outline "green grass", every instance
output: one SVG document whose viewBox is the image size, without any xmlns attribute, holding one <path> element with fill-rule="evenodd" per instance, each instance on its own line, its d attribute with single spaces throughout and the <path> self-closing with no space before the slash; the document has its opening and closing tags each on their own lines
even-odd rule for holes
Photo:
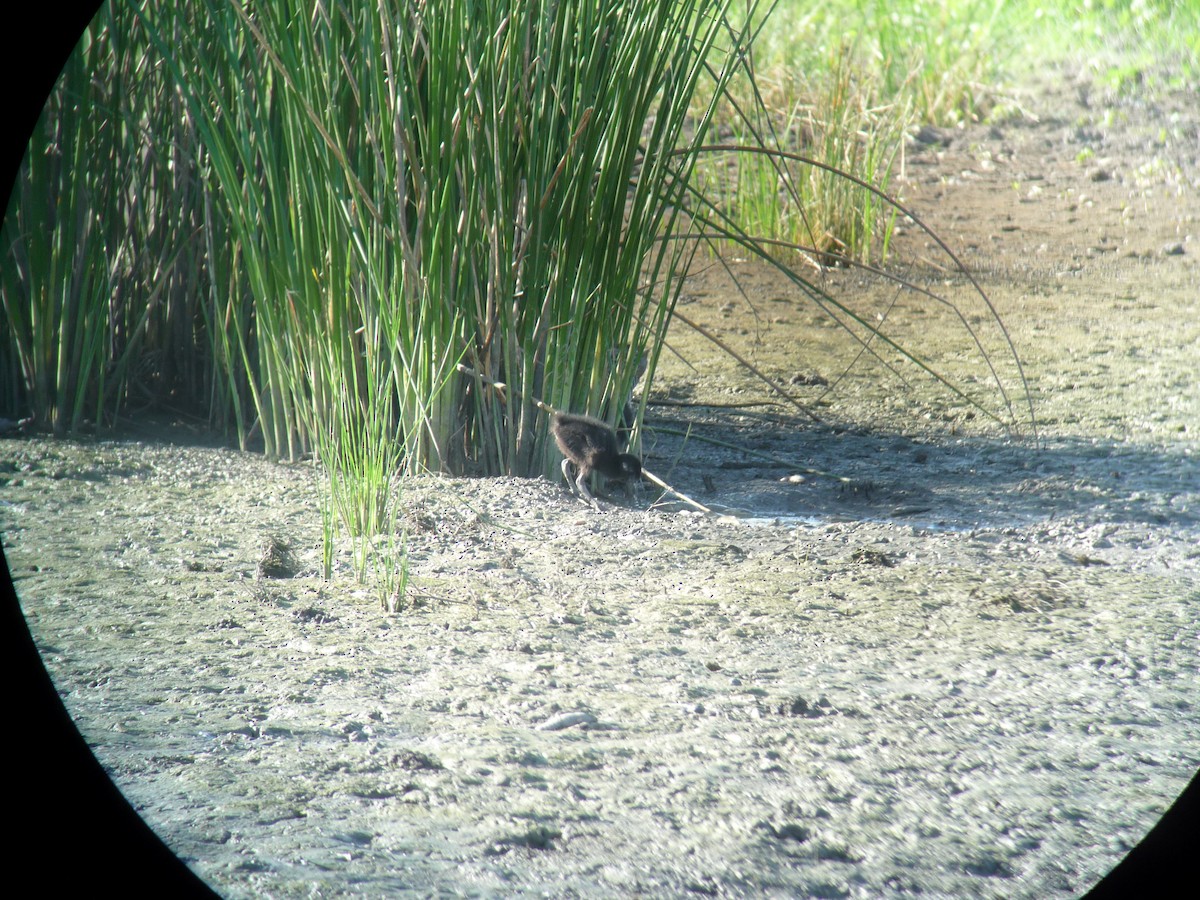
<svg viewBox="0 0 1200 900">
<path fill-rule="evenodd" d="M 886 191 L 901 154 L 906 132 L 919 122 L 949 125 L 981 117 L 991 100 L 986 86 L 994 67 L 996 24 L 1002 5 L 995 0 L 961 0 L 954 2 L 859 0 L 818 4 L 796 0 L 783 0 L 771 9 L 769 20 L 757 34 L 746 65 L 731 87 L 730 102 L 720 107 L 718 129 L 732 135 L 734 143 L 763 146 L 812 158 Z M 886 259 L 893 214 L 877 197 L 825 168 L 753 155 L 723 155 L 700 162 L 700 180 L 732 212 L 743 232 L 795 243 L 799 254 L 825 262 L 831 255 L 846 260 L 869 262 Z"/>
<path fill-rule="evenodd" d="M 798 154 L 832 167 L 835 171 L 781 155 L 719 151 L 703 156 L 698 166 L 699 184 L 729 212 L 744 234 L 795 244 L 795 252 L 784 256 L 827 261 L 832 258 L 868 262 L 886 257 L 893 212 L 879 204 L 877 196 L 858 187 L 846 174 L 887 191 L 897 160 L 910 110 L 883 102 L 876 82 L 858 73 L 855 52 L 843 45 L 820 63 L 819 74 L 803 79 L 803 101 L 788 94 L 791 105 L 781 114 L 768 104 L 781 93 L 759 90 L 741 99 L 737 110 L 729 114 L 732 144 Z"/>
<path fill-rule="evenodd" d="M 1179 88 L 1200 79 L 1200 4 L 1192 0 L 1056 0 L 1040 3 L 1035 0 L 1012 0 L 1006 9 L 1006 20 L 1010 27 L 1012 53 L 1005 62 L 1019 64 L 1021 60 L 1033 58 L 1048 62 L 1069 62 L 1082 66 L 1103 85 L 1116 90 L 1131 90 L 1147 77 L 1167 77 Z"/>
<path fill-rule="evenodd" d="M 781 0 L 769 8 L 769 22 L 756 33 L 747 69 L 732 87 L 732 103 L 720 107 L 718 127 L 733 143 L 761 145 L 810 157 L 887 191 L 906 134 L 922 123 L 949 127 L 1011 113 L 1007 84 L 1027 77 L 1028 64 L 1082 66 L 1100 86 L 1120 93 L 1135 90 L 1146 78 L 1169 77 L 1175 87 L 1186 87 L 1200 77 L 1200 3 L 1154 0 L 830 0 Z M 721 154 L 699 164 L 699 183 L 732 214 L 743 232 L 792 242 L 812 259 L 825 259 L 826 252 L 858 262 L 884 261 L 890 238 L 891 211 L 846 179 L 804 163 L 785 166 L 759 156 Z"/>
</svg>

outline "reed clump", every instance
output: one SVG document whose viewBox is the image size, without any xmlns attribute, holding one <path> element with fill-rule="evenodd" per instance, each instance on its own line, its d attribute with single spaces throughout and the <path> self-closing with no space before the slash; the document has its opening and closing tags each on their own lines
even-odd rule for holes
<svg viewBox="0 0 1200 900">
<path fill-rule="evenodd" d="M 59 431 L 107 425 L 152 403 L 196 410 L 274 457 L 297 458 L 314 451 L 335 459 L 366 426 L 375 445 L 400 437 L 399 465 L 456 472 L 532 474 L 551 464 L 544 418 L 529 398 L 610 416 L 624 406 L 644 355 L 660 342 L 681 277 L 680 246 L 658 239 L 675 228 L 691 160 L 671 153 L 704 135 L 709 113 L 693 99 L 721 94 L 723 74 L 710 68 L 718 38 L 728 59 L 740 52 L 726 2 L 647 0 L 565 2 L 444 0 L 377 5 L 323 0 L 298 7 L 273 4 L 112 4 L 88 28 L 34 135 L 3 230 L 9 252 L 2 289 L 25 404 Z M 514 386 L 507 398 L 490 391 L 485 378 Z M 463 376 L 461 362 L 483 378 Z"/>
<path fill-rule="evenodd" d="M 326 472 L 326 550 L 342 529 L 357 541 L 356 567 L 404 584 L 406 569 L 395 566 L 398 472 L 551 475 L 558 460 L 538 401 L 612 421 L 632 407 L 635 453 L 645 400 L 689 260 L 703 242 L 724 239 L 785 269 L 806 296 L 854 328 L 873 329 L 807 278 L 780 248 L 836 254 L 851 263 L 885 250 L 894 205 L 881 192 L 900 139 L 883 121 L 848 52 L 828 50 L 809 105 L 795 104 L 782 128 L 760 89 L 754 51 L 767 7 L 724 0 L 403 0 L 395 4 L 332 0 L 290 3 L 108 3 L 83 35 L 32 136 L 2 226 L 0 367 L 6 388 L 0 403 L 61 433 L 109 427 L 153 408 L 196 417 L 277 459 L 319 458 Z M 749 160 L 732 183 L 695 174 L 701 159 Z M 782 197 L 795 209 L 741 224 L 729 209 L 778 206 Z M 809 135 L 806 159 L 780 137 L 795 132 Z M 998 419 L 1012 420 L 1012 405 L 1002 386 Z M 642 402 L 629 404 L 639 378 Z"/>
</svg>

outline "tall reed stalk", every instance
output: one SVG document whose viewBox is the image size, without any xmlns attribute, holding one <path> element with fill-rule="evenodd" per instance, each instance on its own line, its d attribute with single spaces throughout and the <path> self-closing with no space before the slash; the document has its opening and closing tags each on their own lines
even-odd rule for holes
<svg viewBox="0 0 1200 900">
<path fill-rule="evenodd" d="M 19 363 L 26 405 L 35 419 L 59 433 L 112 423 L 124 408 L 167 399 L 185 406 L 204 394 L 205 364 L 194 353 L 199 215 L 203 200 L 194 162 L 195 140 L 179 117 L 178 99 L 149 56 L 145 39 L 133 33 L 131 11 L 120 4 L 104 8 L 69 58 L 30 139 L 0 233 L 4 255 L 0 273 L 0 296 L 6 315 L 8 341 Z"/>
</svg>

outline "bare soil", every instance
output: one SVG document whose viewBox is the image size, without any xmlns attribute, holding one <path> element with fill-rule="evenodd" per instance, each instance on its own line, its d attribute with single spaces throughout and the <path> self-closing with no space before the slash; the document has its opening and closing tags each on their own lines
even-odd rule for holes
<svg viewBox="0 0 1200 900">
<path fill-rule="evenodd" d="M 721 514 L 706 516 L 646 494 L 592 511 L 548 480 L 416 478 L 403 483 L 413 586 L 397 613 L 383 611 L 377 590 L 355 583 L 345 552 L 323 580 L 317 470 L 191 442 L 183 432 L 76 443 L 15 436 L 0 441 L 0 527 L 22 611 L 60 696 L 105 770 L 148 823 L 204 881 L 225 897 L 540 895 L 550 896 L 1079 897 L 1140 841 L 1200 766 L 1200 276 L 1200 118 L 1195 85 L 1171 89 L 1162 78 L 1120 96 L 1059 71 L 1056 87 L 1019 98 L 1028 114 L 1001 125 L 926 132 L 908 148 L 902 196 L 977 275 L 1019 349 L 1040 429 L 1033 437 L 1016 368 L 967 281 L 913 223 L 902 223 L 892 266 L 959 304 L 994 359 L 1022 431 L 1007 430 L 879 347 L 875 358 L 825 317 L 803 292 L 764 267 L 732 260 L 743 294 L 719 266 L 699 264 L 680 309 L 781 383 L 820 421 L 787 405 L 710 341 L 678 323 L 653 388 L 643 447 L 647 466 Z M 852 269 L 812 275 L 863 316 L 886 315 L 886 330 L 1006 418 L 1009 413 L 954 311 Z"/>
</svg>

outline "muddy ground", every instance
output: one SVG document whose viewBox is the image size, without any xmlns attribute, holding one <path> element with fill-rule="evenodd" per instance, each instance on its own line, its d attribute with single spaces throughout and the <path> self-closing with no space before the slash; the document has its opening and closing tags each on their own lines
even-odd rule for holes
<svg viewBox="0 0 1200 900">
<path fill-rule="evenodd" d="M 1012 433 L 905 366 L 865 355 L 797 289 L 754 264 L 733 261 L 744 296 L 718 266 L 699 265 L 679 310 L 752 360 L 821 421 L 790 407 L 708 340 L 677 324 L 653 390 L 644 447 L 648 467 L 724 515 L 705 516 L 646 494 L 592 511 L 546 480 L 417 478 L 403 484 L 413 586 L 399 612 L 383 612 L 376 590 L 356 585 L 344 554 L 331 581 L 323 580 L 317 472 L 195 442 L 184 432 L 78 443 L 13 436 L 0 441 L 0 527 L 23 612 L 62 699 L 107 772 L 155 831 L 215 890 L 228 897 L 536 895 L 554 896 L 1071 897 L 1082 895 L 1145 835 L 1200 765 L 1200 335 L 1198 257 L 1200 118 L 1194 84 L 1171 88 L 1160 77 L 1119 95 L 1068 71 L 1054 89 L 1017 97 L 1027 114 L 998 125 L 925 132 L 908 149 L 902 195 L 978 275 L 1020 352 L 1041 430 Z M 887 316 L 887 330 L 1007 415 L 958 319 L 946 308 L 847 270 L 813 274 L 849 308 Z M 963 278 L 912 223 L 903 223 L 893 266 L 962 305 L 1008 388 L 1016 418 L 1026 416 L 1017 373 Z M 273 539 L 287 546 L 277 567 L 261 564 Z"/>
</svg>

